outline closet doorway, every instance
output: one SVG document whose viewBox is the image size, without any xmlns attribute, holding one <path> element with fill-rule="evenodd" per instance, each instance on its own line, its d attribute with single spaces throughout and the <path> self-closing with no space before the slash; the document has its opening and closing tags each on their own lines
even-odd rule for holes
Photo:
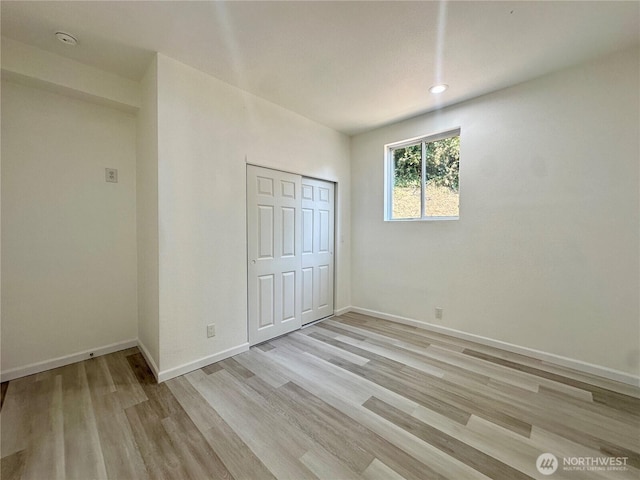
<svg viewBox="0 0 640 480">
<path fill-rule="evenodd" d="M 249 344 L 254 345 L 295 330 L 306 324 L 333 314 L 334 292 L 334 251 L 335 185 L 331 182 L 304 177 L 300 175 L 249 165 L 247 171 L 248 289 Z"/>
</svg>

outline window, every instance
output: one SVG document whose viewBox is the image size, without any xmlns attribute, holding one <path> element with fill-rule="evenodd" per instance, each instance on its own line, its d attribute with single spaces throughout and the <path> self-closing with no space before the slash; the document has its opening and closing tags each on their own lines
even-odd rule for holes
<svg viewBox="0 0 640 480">
<path fill-rule="evenodd" d="M 385 204 L 385 220 L 417 220 L 454 219 L 459 218 L 459 171 L 460 149 L 460 129 L 386 145 Z"/>
</svg>

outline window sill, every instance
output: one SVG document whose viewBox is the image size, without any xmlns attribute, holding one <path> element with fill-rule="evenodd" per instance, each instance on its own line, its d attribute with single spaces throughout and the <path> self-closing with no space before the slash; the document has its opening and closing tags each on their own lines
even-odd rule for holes
<svg viewBox="0 0 640 480">
<path fill-rule="evenodd" d="M 434 217 L 412 218 L 388 219 L 383 220 L 386 222 L 428 222 L 451 221 L 455 221 L 459 220 L 459 216 L 442 216 L 440 217 Z"/>
</svg>

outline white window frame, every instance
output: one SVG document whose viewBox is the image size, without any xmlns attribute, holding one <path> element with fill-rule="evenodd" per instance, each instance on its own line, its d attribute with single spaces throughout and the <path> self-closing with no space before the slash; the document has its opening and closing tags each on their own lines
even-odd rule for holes
<svg viewBox="0 0 640 480">
<path fill-rule="evenodd" d="M 445 221 L 458 220 L 460 216 L 429 216 L 425 215 L 425 191 L 427 179 L 426 180 L 425 155 L 425 145 L 428 143 L 453 137 L 460 136 L 461 130 L 460 126 L 442 132 L 416 137 L 398 142 L 387 144 L 384 147 L 384 220 L 392 222 L 417 221 Z M 393 195 L 394 173 L 393 154 L 394 150 L 417 144 L 422 143 L 422 167 L 421 190 L 421 216 L 413 218 L 393 218 Z"/>
</svg>

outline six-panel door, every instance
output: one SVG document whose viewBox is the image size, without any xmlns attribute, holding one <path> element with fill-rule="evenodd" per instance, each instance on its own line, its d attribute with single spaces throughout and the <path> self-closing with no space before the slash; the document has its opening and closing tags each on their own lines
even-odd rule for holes
<svg viewBox="0 0 640 480">
<path fill-rule="evenodd" d="M 334 184 L 297 175 L 249 165 L 247 169 L 248 290 L 249 343 L 253 345 L 292 331 L 304 324 L 333 314 L 334 242 Z"/>
<path fill-rule="evenodd" d="M 248 165 L 247 182 L 248 262 L 248 296 L 249 340 L 252 345 L 300 328 L 301 324 L 301 303 L 300 299 L 301 283 L 300 198 L 301 180 L 300 176 Z"/>
<path fill-rule="evenodd" d="M 302 268 L 301 272 L 302 280 L 302 325 L 306 324 L 333 314 L 334 244 L 334 183 L 308 178 L 302 178 L 302 188 L 301 192 L 302 206 Z"/>
</svg>

